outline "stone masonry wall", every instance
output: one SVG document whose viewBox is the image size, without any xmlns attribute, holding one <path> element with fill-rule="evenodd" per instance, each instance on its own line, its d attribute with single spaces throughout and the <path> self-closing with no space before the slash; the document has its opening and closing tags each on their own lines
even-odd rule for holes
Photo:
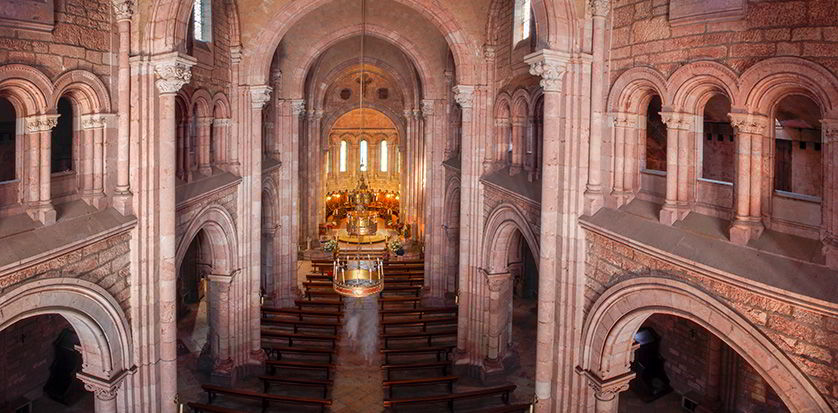
<svg viewBox="0 0 838 413">
<path fill-rule="evenodd" d="M 517 197 L 508 194 L 497 189 L 490 185 L 484 185 L 485 189 L 484 196 L 484 221 L 488 219 L 491 214 L 497 207 L 503 203 L 512 204 L 521 211 L 534 234 L 537 236 L 540 234 L 540 204 L 523 200 Z"/>
<path fill-rule="evenodd" d="M 629 278 L 654 276 L 674 279 L 691 284 L 713 295 L 739 313 L 778 346 L 814 384 L 834 408 L 838 408 L 838 358 L 838 318 L 826 316 L 790 303 L 767 297 L 742 288 L 718 281 L 652 256 L 644 252 L 587 230 L 585 304 L 586 315 L 598 297 L 612 285 Z"/>
<path fill-rule="evenodd" d="M 721 62 L 740 74 L 746 69 L 758 61 L 777 56 L 798 56 L 821 64 L 838 75 L 838 20 L 835 16 L 835 2 L 831 0 L 791 0 L 769 1 L 751 0 L 747 2 L 745 15 L 742 21 L 711 23 L 699 23 L 673 27 L 669 23 L 669 0 L 618 0 L 613 5 L 610 57 L 612 82 L 624 71 L 632 67 L 646 65 L 654 66 L 666 76 L 671 75 L 679 66 L 692 60 L 709 59 Z"/>
<path fill-rule="evenodd" d="M 0 276 L 0 294 L 4 293 L 18 284 L 28 280 L 62 277 L 71 278 L 79 278 L 99 285 L 112 295 L 126 314 L 130 318 L 129 305 L 130 292 L 129 287 L 129 246 L 130 234 L 122 233 L 87 245 L 47 261 Z"/>
<path fill-rule="evenodd" d="M 193 47 L 193 54 L 198 60 L 198 64 L 192 68 L 192 79 L 189 85 L 195 89 L 204 88 L 212 94 L 221 91 L 230 96 L 231 36 L 232 27 L 230 25 L 230 19 L 223 0 L 213 0 L 212 5 L 212 41 L 210 45 L 211 54 L 207 54 L 207 49 L 197 45 Z"/>
<path fill-rule="evenodd" d="M 217 204 L 226 210 L 232 218 L 235 225 L 238 225 L 237 211 L 236 206 L 237 201 L 236 192 L 236 186 L 205 198 L 198 202 L 181 207 L 177 210 L 176 225 L 176 245 L 181 245 L 181 239 L 192 222 L 198 215 L 205 208 L 211 204 Z"/>
</svg>

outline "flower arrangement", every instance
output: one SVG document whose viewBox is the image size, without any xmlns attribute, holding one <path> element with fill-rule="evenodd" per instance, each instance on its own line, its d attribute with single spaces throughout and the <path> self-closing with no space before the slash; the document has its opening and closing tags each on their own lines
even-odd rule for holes
<svg viewBox="0 0 838 413">
<path fill-rule="evenodd" d="M 338 248 L 338 243 L 336 239 L 331 239 L 323 243 L 323 250 L 328 253 L 332 253 L 335 252 Z"/>
<path fill-rule="evenodd" d="M 400 256 L 404 254 L 404 250 L 403 245 L 400 239 L 395 239 L 389 243 L 388 248 L 391 251 L 395 254 Z"/>
</svg>

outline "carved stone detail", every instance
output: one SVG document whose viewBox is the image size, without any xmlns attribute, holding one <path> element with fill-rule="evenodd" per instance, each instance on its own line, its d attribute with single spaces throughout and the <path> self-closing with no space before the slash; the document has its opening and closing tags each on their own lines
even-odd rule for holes
<svg viewBox="0 0 838 413">
<path fill-rule="evenodd" d="M 630 381 L 637 375 L 631 371 L 620 375 L 606 379 L 602 379 L 596 374 L 588 370 L 584 370 L 577 366 L 576 372 L 586 378 L 590 388 L 594 390 L 594 395 L 597 400 L 604 401 L 611 401 L 621 392 L 628 390 Z"/>
<path fill-rule="evenodd" d="M 155 65 L 155 72 L 159 78 L 156 82 L 158 89 L 161 94 L 176 94 L 181 88 L 181 87 L 191 81 L 191 68 L 195 63 L 195 59 L 191 58 L 187 59 L 176 52 L 167 55 L 159 59 Z"/>
<path fill-rule="evenodd" d="M 822 132 L 824 140 L 824 143 L 833 143 L 838 142 L 838 119 L 821 119 L 822 128 Z"/>
<path fill-rule="evenodd" d="M 764 116 L 745 113 L 729 113 L 728 115 L 731 121 L 731 125 L 738 133 L 749 134 L 765 135 L 768 130 L 770 123 L 769 119 Z"/>
<path fill-rule="evenodd" d="M 226 127 L 231 125 L 232 124 L 232 120 L 228 118 L 216 118 L 218 119 L 213 119 L 213 125 L 219 127 Z"/>
<path fill-rule="evenodd" d="M 306 109 L 305 108 L 305 100 L 301 99 L 294 99 L 290 101 L 292 114 L 296 116 L 298 116 L 304 113 Z"/>
<path fill-rule="evenodd" d="M 610 0 L 589 0 L 589 5 L 593 16 L 605 16 L 608 14 L 610 7 Z"/>
<path fill-rule="evenodd" d="M 503 287 L 508 284 L 512 276 L 509 272 L 505 273 L 491 274 L 485 274 L 486 283 L 490 291 L 496 293 L 502 291 Z"/>
<path fill-rule="evenodd" d="M 421 111 L 424 117 L 429 117 L 434 115 L 434 101 L 432 100 L 423 100 L 421 103 Z"/>
<path fill-rule="evenodd" d="M 112 0 L 112 4 L 114 11 L 116 21 L 129 20 L 133 17 L 134 11 L 134 0 Z"/>
<path fill-rule="evenodd" d="M 473 104 L 473 100 L 475 87 L 473 86 L 461 85 L 457 85 L 452 89 L 455 95 L 454 96 L 456 103 L 460 105 L 463 108 L 471 108 Z"/>
<path fill-rule="evenodd" d="M 25 123 L 27 132 L 32 133 L 42 132 L 46 131 L 50 131 L 57 125 L 57 121 L 60 116 L 56 114 L 54 115 L 38 115 L 25 118 Z"/>
<path fill-rule="evenodd" d="M 483 53 L 486 60 L 490 61 L 494 61 L 496 57 L 496 45 L 487 44 L 483 46 Z"/>
<path fill-rule="evenodd" d="M 80 116 L 80 125 L 82 129 L 94 129 L 103 128 L 107 127 L 108 117 L 113 115 L 105 114 L 89 114 Z"/>
<path fill-rule="evenodd" d="M 623 112 L 614 113 L 614 126 L 618 127 L 627 128 L 638 128 L 639 124 L 636 114 Z"/>
<path fill-rule="evenodd" d="M 259 86 L 254 86 L 250 88 L 251 100 L 251 104 L 253 109 L 259 109 L 263 108 L 266 103 L 270 101 L 272 89 L 270 86 L 264 85 Z"/>
<path fill-rule="evenodd" d="M 669 129 L 690 130 L 693 124 L 693 115 L 685 113 L 679 112 L 660 112 L 660 114 L 662 121 Z"/>
<path fill-rule="evenodd" d="M 530 65 L 530 74 L 541 77 L 540 85 L 545 91 L 556 92 L 560 92 L 562 87 L 562 82 L 569 59 L 569 55 L 547 49 L 544 49 L 540 51 L 529 55 L 524 58 L 525 62 Z"/>
</svg>

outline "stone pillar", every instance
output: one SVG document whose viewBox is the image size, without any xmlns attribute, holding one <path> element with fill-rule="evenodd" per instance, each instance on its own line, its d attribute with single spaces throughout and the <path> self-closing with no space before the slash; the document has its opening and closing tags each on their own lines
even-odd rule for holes
<svg viewBox="0 0 838 413">
<path fill-rule="evenodd" d="M 614 165 L 614 178 L 612 195 L 616 201 L 617 207 L 623 206 L 630 201 L 633 196 L 635 188 L 633 186 L 633 175 L 637 173 L 636 164 L 632 161 L 633 157 L 633 141 L 635 133 L 637 129 L 637 115 L 632 113 L 619 112 L 614 114 L 614 140 L 615 144 Z"/>
<path fill-rule="evenodd" d="M 46 225 L 54 223 L 56 219 L 56 213 L 51 202 L 51 131 L 57 124 L 58 115 L 38 115 L 25 118 L 29 156 L 26 164 L 27 188 L 24 198 L 27 202 L 27 212 L 30 217 Z"/>
<path fill-rule="evenodd" d="M 583 371 L 577 367 L 577 372 L 586 378 L 589 386 L 594 391 L 594 413 L 618 413 L 619 393 L 628 390 L 630 381 L 637 375 L 633 372 L 629 372 L 606 379 L 601 379 L 595 374 L 589 371 Z"/>
<path fill-rule="evenodd" d="M 230 300 L 230 288 L 236 273 L 228 275 L 222 274 L 211 274 L 207 276 L 209 282 L 208 293 L 209 326 L 210 330 L 209 336 L 211 353 L 213 362 L 212 378 L 214 382 L 222 382 L 228 384 L 235 382 L 234 362 L 231 357 L 230 334 L 230 315 L 231 311 Z"/>
<path fill-rule="evenodd" d="M 213 121 L 212 117 L 200 117 L 196 120 L 198 143 L 197 151 L 198 165 L 198 170 L 202 175 L 209 176 L 212 174 L 210 154 L 210 130 Z"/>
<path fill-rule="evenodd" d="M 265 105 L 271 101 L 272 87 L 265 85 L 248 86 L 250 105 L 250 129 L 249 144 L 242 146 L 249 151 L 244 153 L 242 170 L 243 182 L 249 206 L 245 208 L 246 213 L 245 218 L 250 221 L 243 226 L 247 232 L 249 258 L 250 262 L 244 263 L 245 268 L 250 267 L 246 277 L 243 281 L 245 292 L 243 296 L 249 301 L 245 306 L 250 322 L 248 363 L 253 364 L 262 364 L 266 356 L 261 347 L 261 301 L 260 296 L 261 274 L 261 233 L 260 229 L 262 209 L 262 168 L 263 150 L 261 146 L 263 129 L 262 124 L 262 112 Z M 239 295 L 233 299 L 240 299 Z"/>
<path fill-rule="evenodd" d="M 107 120 L 106 115 L 100 114 L 94 114 L 90 115 L 81 115 L 80 120 L 81 126 L 85 140 L 84 145 L 84 166 L 85 171 L 83 175 L 82 199 L 90 205 L 100 209 L 106 207 L 106 200 L 104 190 L 104 133 L 107 126 Z"/>
<path fill-rule="evenodd" d="M 592 14 L 593 36 L 593 50 L 591 90 L 591 119 L 589 147 L 589 171 L 585 194 L 585 213 L 590 216 L 597 212 L 604 204 L 604 192 L 602 186 L 602 143 L 605 126 L 605 101 L 604 90 L 607 90 L 607 81 L 605 66 L 606 44 L 606 19 L 610 6 L 610 0 L 589 0 L 590 9 Z"/>
<path fill-rule="evenodd" d="M 487 373 L 494 367 L 498 370 L 503 371 L 502 360 L 508 348 L 506 344 L 507 340 L 506 334 L 512 322 L 511 305 L 511 292 L 513 276 L 510 272 L 492 274 L 484 273 L 485 280 L 489 291 L 489 305 L 487 329 L 488 340 L 487 359 Z"/>
<path fill-rule="evenodd" d="M 470 318 L 473 303 L 478 297 L 470 284 L 473 269 L 471 265 L 473 250 L 477 241 L 473 232 L 473 221 L 478 213 L 482 219 L 482 211 L 476 208 L 479 182 L 474 169 L 474 153 L 470 151 L 462 151 L 460 221 L 459 280 L 458 303 L 459 301 L 457 351 L 461 356 L 470 352 L 468 336 L 469 330 L 476 327 L 472 326 Z M 475 86 L 459 85 L 454 87 L 455 101 L 462 109 L 462 147 L 471 149 L 474 142 L 472 113 Z"/>
<path fill-rule="evenodd" d="M 540 227 L 539 287 L 538 300 L 537 359 L 535 377 L 535 393 L 537 400 L 545 400 L 539 407 L 540 412 L 549 411 L 552 394 L 555 349 L 553 345 L 555 339 L 556 297 L 557 283 L 559 275 L 560 240 L 557 233 L 559 229 L 561 188 L 569 184 L 561 182 L 561 153 L 566 150 L 562 133 L 561 110 L 563 101 L 562 84 L 570 57 L 562 53 L 546 49 L 525 57 L 525 62 L 530 65 L 530 74 L 542 77 L 540 84 L 544 92 L 544 117 L 542 195 Z"/>
<path fill-rule="evenodd" d="M 323 150 L 321 132 L 321 123 L 324 111 L 320 109 L 315 109 L 308 112 L 309 135 L 308 140 L 310 147 L 308 151 L 309 162 L 308 167 L 310 174 L 308 181 L 308 192 L 307 197 L 310 201 L 309 209 L 306 213 L 308 214 L 308 220 L 307 237 L 316 241 L 318 238 L 318 225 L 320 221 L 320 216 L 319 211 L 324 210 L 324 198 L 325 194 L 323 182 L 323 175 L 325 171 L 323 156 Z"/>
<path fill-rule="evenodd" d="M 300 224 L 299 160 L 300 146 L 300 129 L 302 117 L 305 112 L 305 101 L 301 99 L 291 100 L 291 129 L 290 133 L 291 145 L 291 165 L 290 174 L 292 174 L 291 184 L 293 197 L 291 201 L 291 208 L 289 212 L 291 215 L 291 228 L 287 228 L 290 232 L 292 238 L 290 245 L 293 249 L 289 269 L 292 280 L 296 280 L 296 271 L 297 253 L 299 246 Z M 356 163 L 354 170 L 358 168 Z"/>
<path fill-rule="evenodd" d="M 179 89 L 191 81 L 191 68 L 197 61 L 192 57 L 173 52 L 155 58 L 155 71 L 159 79 L 155 82 L 159 92 L 159 111 L 157 115 L 159 135 L 157 152 L 160 164 L 155 166 L 159 174 L 158 192 L 159 260 L 158 276 L 159 300 L 157 305 L 160 310 L 159 332 L 160 358 L 160 395 L 164 413 L 174 413 L 174 402 L 177 389 L 177 334 L 176 311 L 177 294 L 176 289 L 176 224 L 175 169 L 176 165 L 175 96 Z"/>
<path fill-rule="evenodd" d="M 823 252 L 826 258 L 826 265 L 833 269 L 838 269 L 838 119 L 822 119 L 821 124 L 823 148 L 822 155 L 824 174 L 823 180 L 824 184 L 823 192 L 822 213 L 823 230 L 824 234 L 823 239 L 824 245 Z"/>
<path fill-rule="evenodd" d="M 112 203 L 113 207 L 123 215 L 133 215 L 132 196 L 130 185 L 130 132 L 131 108 L 130 104 L 131 84 L 131 73 L 129 59 L 131 51 L 131 20 L 133 16 L 134 0 L 112 0 L 115 18 L 117 22 L 119 34 L 117 95 L 117 112 L 118 116 L 117 127 L 116 185 Z"/>
<path fill-rule="evenodd" d="M 94 413 L 118 413 L 122 411 L 118 408 L 117 398 L 118 392 L 125 378 L 129 373 L 129 371 L 124 371 L 110 379 L 100 378 L 88 373 L 82 372 L 77 373 L 76 376 L 84 385 L 85 390 L 94 393 Z"/>
<path fill-rule="evenodd" d="M 743 113 L 730 113 L 731 125 L 736 133 L 736 178 L 734 188 L 735 192 L 734 201 L 735 218 L 730 228 L 730 241 L 744 246 L 750 240 L 759 237 L 764 229 L 761 219 L 761 199 L 763 172 L 763 158 L 769 152 L 769 148 L 762 148 L 764 138 L 771 123 L 766 116 Z"/>
<path fill-rule="evenodd" d="M 403 223 L 413 223 L 412 198 L 412 192 L 413 186 L 412 182 L 413 170 L 415 166 L 412 161 L 413 150 L 411 141 L 414 140 L 414 123 L 412 110 L 405 110 L 404 115 L 406 122 L 406 136 L 404 140 L 405 151 L 403 155 L 404 161 L 404 170 L 402 176 L 403 187 L 401 198 L 401 206 L 402 210 L 401 219 Z"/>
<path fill-rule="evenodd" d="M 685 177 L 688 172 L 687 157 L 689 150 L 689 145 L 683 145 L 685 142 L 684 135 L 688 135 L 691 129 L 693 115 L 679 112 L 661 112 L 660 114 L 667 127 L 667 149 L 666 194 L 664 206 L 660 212 L 660 221 L 668 226 L 685 217 L 689 211 L 689 205 L 685 205 L 687 188 L 685 183 L 681 185 L 682 181 L 686 181 Z"/>
<path fill-rule="evenodd" d="M 428 267 L 426 280 L 430 289 L 431 297 L 442 299 L 446 291 L 446 287 L 444 267 L 445 243 L 444 223 L 445 209 L 445 169 L 442 163 L 444 159 L 444 147 L 443 143 L 445 126 L 444 118 L 440 113 L 446 102 L 427 99 L 422 101 L 422 112 L 425 122 L 425 137 L 427 152 L 426 156 L 428 160 L 426 167 L 428 177 L 426 182 L 427 194 L 424 199 L 426 228 L 425 235 L 425 257 Z"/>
<path fill-rule="evenodd" d="M 211 161 L 217 164 L 217 165 L 226 166 L 228 162 L 229 148 L 229 139 L 230 129 L 232 122 L 230 118 L 220 118 L 218 119 L 214 119 L 212 124 L 215 147 L 214 151 L 216 158 Z"/>
<path fill-rule="evenodd" d="M 512 157 L 509 171 L 509 175 L 511 176 L 521 172 L 523 164 L 523 153 L 525 149 L 523 143 L 526 127 L 526 119 L 524 118 L 514 117 L 511 124 L 512 126 Z"/>
</svg>

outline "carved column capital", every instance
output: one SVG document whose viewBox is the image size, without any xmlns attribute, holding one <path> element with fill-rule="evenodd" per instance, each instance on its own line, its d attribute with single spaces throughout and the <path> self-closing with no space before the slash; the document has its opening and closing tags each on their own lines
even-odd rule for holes
<svg viewBox="0 0 838 413">
<path fill-rule="evenodd" d="M 282 76 L 283 75 L 281 70 L 275 70 L 271 72 L 271 83 L 275 86 L 277 86 L 281 84 Z"/>
<path fill-rule="evenodd" d="M 625 112 L 617 112 L 613 114 L 614 126 L 618 127 L 627 128 L 639 128 L 639 123 L 637 118 L 637 114 Z"/>
<path fill-rule="evenodd" d="M 113 400 L 118 395 L 118 391 L 124 379 L 128 374 L 132 374 L 135 370 L 124 370 L 109 379 L 102 378 L 86 373 L 83 371 L 76 374 L 76 377 L 83 383 L 86 390 L 94 393 L 95 397 L 99 400 L 106 401 Z"/>
<path fill-rule="evenodd" d="M 178 92 L 182 86 L 191 81 L 191 67 L 195 65 L 196 61 L 194 57 L 182 55 L 177 52 L 172 52 L 155 58 L 155 72 L 159 78 L 156 82 L 160 94 L 174 94 Z"/>
<path fill-rule="evenodd" d="M 49 115 L 38 115 L 32 116 L 25 118 L 25 123 L 26 131 L 30 133 L 35 133 L 39 132 L 50 131 L 57 125 L 57 121 L 60 115 L 56 114 Z"/>
<path fill-rule="evenodd" d="M 251 103 L 252 109 L 259 110 L 263 108 L 265 104 L 269 102 L 271 97 L 272 87 L 265 85 L 261 85 L 257 86 L 250 86 Z"/>
<path fill-rule="evenodd" d="M 128 20 L 132 19 L 134 12 L 134 0 L 112 0 L 112 5 L 114 9 L 114 13 L 116 21 Z"/>
<path fill-rule="evenodd" d="M 235 65 L 240 63 L 242 59 L 242 48 L 240 45 L 230 46 L 230 48 L 231 64 Z"/>
<path fill-rule="evenodd" d="M 771 123 L 769 119 L 765 116 L 746 113 L 729 113 L 728 115 L 731 121 L 731 125 L 738 133 L 751 134 L 755 134 L 765 136 Z"/>
<path fill-rule="evenodd" d="M 535 53 L 525 56 L 524 61 L 530 65 L 530 74 L 542 77 L 540 84 L 545 91 L 556 92 L 561 92 L 562 82 L 570 57 L 568 54 L 547 49 L 543 49 Z"/>
<path fill-rule="evenodd" d="M 107 127 L 108 121 L 109 118 L 115 116 L 110 114 L 103 114 L 88 114 L 80 116 L 80 129 L 94 129 L 103 128 Z"/>
<path fill-rule="evenodd" d="M 298 116 L 299 116 L 305 112 L 305 100 L 303 99 L 293 99 L 289 101 L 291 106 L 291 111 L 293 115 Z"/>
<path fill-rule="evenodd" d="M 610 7 L 610 0 L 589 0 L 589 5 L 593 16 L 605 16 L 608 14 Z"/>
<path fill-rule="evenodd" d="M 226 127 L 231 125 L 233 121 L 229 118 L 217 118 L 212 121 L 213 126 L 220 127 Z"/>
<path fill-rule="evenodd" d="M 496 273 L 494 274 L 484 273 L 487 285 L 490 291 L 496 293 L 502 291 L 504 286 L 508 284 L 512 277 L 511 273 L 507 272 L 503 273 Z"/>
<path fill-rule="evenodd" d="M 825 143 L 833 143 L 838 142 L 838 119 L 822 119 L 821 121 L 823 138 Z"/>
<path fill-rule="evenodd" d="M 434 109 L 434 100 L 427 99 L 421 101 L 421 111 L 424 117 L 430 117 L 434 115 L 435 114 Z"/>
<path fill-rule="evenodd" d="M 693 119 L 694 115 L 686 113 L 680 112 L 673 112 L 661 112 L 659 113 L 662 119 L 662 121 L 669 129 L 673 129 L 688 130 L 692 129 L 693 123 Z"/>
<path fill-rule="evenodd" d="M 496 56 L 496 46 L 491 44 L 487 44 L 483 46 L 483 54 L 486 60 L 491 62 L 495 60 Z"/>
<path fill-rule="evenodd" d="M 475 87 L 470 85 L 457 85 L 452 89 L 455 95 L 454 96 L 456 103 L 460 105 L 463 108 L 471 108 L 473 104 L 473 100 Z"/>
<path fill-rule="evenodd" d="M 629 371 L 621 375 L 605 379 L 600 378 L 597 374 L 588 370 L 584 370 L 580 367 L 576 367 L 576 372 L 586 378 L 590 388 L 594 390 L 594 394 L 597 400 L 606 401 L 611 401 L 621 392 L 628 390 L 630 381 L 636 376 L 636 373 Z"/>
</svg>

